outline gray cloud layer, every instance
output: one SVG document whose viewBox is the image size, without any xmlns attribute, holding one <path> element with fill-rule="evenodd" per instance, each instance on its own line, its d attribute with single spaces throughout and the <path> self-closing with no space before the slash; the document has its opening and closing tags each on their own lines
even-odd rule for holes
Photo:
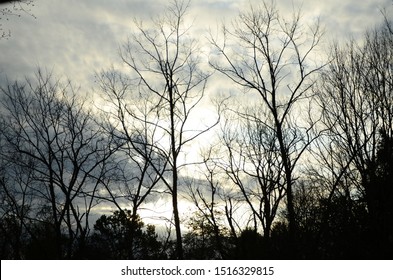
<svg viewBox="0 0 393 280">
<path fill-rule="evenodd" d="M 0 39 L 0 81 L 4 79 L 5 75 L 12 80 L 30 76 L 38 66 L 53 69 L 56 74 L 67 77 L 83 86 L 90 87 L 93 80 L 94 73 L 119 62 L 117 51 L 120 44 L 125 41 L 130 30 L 133 16 L 148 19 L 161 11 L 167 1 L 141 0 L 118 0 L 114 1 L 100 0 L 86 0 L 82 1 L 74 0 L 63 1 L 57 0 L 37 0 L 32 10 L 37 19 L 27 15 L 11 18 L 3 27 L 11 29 L 12 37 L 7 40 Z M 276 2 L 282 13 L 289 13 L 294 9 L 302 7 L 303 15 L 310 22 L 319 16 L 326 27 L 328 41 L 332 38 L 341 39 L 350 36 L 359 36 L 367 28 L 371 28 L 382 20 L 380 10 L 391 6 L 391 1 L 387 0 L 374 1 L 370 0 L 363 1 L 351 0 L 316 1 L 306 0 L 284 0 Z M 195 18 L 195 29 L 204 30 L 210 26 L 214 28 L 224 19 L 230 19 L 237 14 L 238 10 L 247 7 L 249 2 L 257 3 L 261 1 L 231 0 L 195 0 L 191 2 L 190 16 Z"/>
</svg>

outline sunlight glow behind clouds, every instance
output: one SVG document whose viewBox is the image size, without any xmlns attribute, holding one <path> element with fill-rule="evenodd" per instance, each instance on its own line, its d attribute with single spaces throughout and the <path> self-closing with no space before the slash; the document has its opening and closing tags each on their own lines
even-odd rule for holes
<svg viewBox="0 0 393 280">
<path fill-rule="evenodd" d="M 32 12 L 37 20 L 27 15 L 20 18 L 12 18 L 8 26 L 13 34 L 9 40 L 0 40 L 0 84 L 7 76 L 10 81 L 21 79 L 25 76 L 31 77 L 38 66 L 53 70 L 56 76 L 68 77 L 72 82 L 82 86 L 82 94 L 94 87 L 94 74 L 103 70 L 109 70 L 112 64 L 120 68 L 121 63 L 118 53 L 118 49 L 127 39 L 131 31 L 133 17 L 141 18 L 147 22 L 164 8 L 168 0 L 118 0 L 114 1 L 102 0 L 71 0 L 67 1 L 53 0 L 37 0 Z M 303 0 L 285 0 L 276 2 L 282 16 L 302 7 L 303 18 L 311 24 L 319 17 L 326 30 L 326 40 L 329 44 L 333 38 L 338 41 L 352 37 L 356 38 L 362 35 L 365 30 L 381 22 L 382 18 L 380 10 L 391 6 L 391 0 L 366 1 L 348 0 L 319 1 Z M 205 39 L 209 26 L 214 33 L 223 21 L 229 22 L 238 14 L 238 9 L 247 8 L 249 2 L 260 4 L 261 0 L 192 0 L 189 11 L 190 21 L 194 20 L 193 28 L 203 51 L 209 55 L 209 46 Z M 208 91 L 216 95 L 222 91 L 236 90 L 219 75 L 208 81 Z M 156 202 L 155 207 L 145 207 L 155 209 L 164 208 L 171 203 L 164 199 Z M 172 212 L 158 213 L 147 212 L 141 214 L 147 217 L 156 215 L 170 217 Z M 211 141 L 211 136 L 207 134 L 196 141 L 202 143 Z M 181 214 L 189 212 L 189 205 L 182 203 Z M 196 149 L 187 156 L 194 157 L 200 152 Z M 210 114 L 206 111 L 200 114 L 206 117 Z M 109 211 L 115 209 L 109 208 L 104 211 Z M 211 113 L 212 119 L 216 115 Z"/>
</svg>

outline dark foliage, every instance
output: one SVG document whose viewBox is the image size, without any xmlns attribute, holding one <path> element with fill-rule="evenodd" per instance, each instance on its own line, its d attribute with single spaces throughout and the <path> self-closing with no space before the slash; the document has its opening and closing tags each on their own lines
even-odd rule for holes
<svg viewBox="0 0 393 280">
<path fill-rule="evenodd" d="M 153 225 L 148 225 L 145 227 L 139 216 L 133 217 L 128 209 L 123 211 L 116 211 L 110 216 L 103 215 L 96 222 L 94 226 L 95 232 L 89 239 L 86 252 L 82 252 L 85 258 L 94 259 L 158 259 L 166 257 L 162 250 L 162 245 L 158 238 Z"/>
<path fill-rule="evenodd" d="M 189 232 L 184 235 L 184 254 L 186 259 L 224 259 L 229 257 L 233 245 L 229 236 L 228 231 L 225 227 L 213 224 L 210 220 L 206 219 L 207 218 L 198 214 L 200 213 L 195 213 L 193 217 L 190 218 L 188 225 Z"/>
</svg>

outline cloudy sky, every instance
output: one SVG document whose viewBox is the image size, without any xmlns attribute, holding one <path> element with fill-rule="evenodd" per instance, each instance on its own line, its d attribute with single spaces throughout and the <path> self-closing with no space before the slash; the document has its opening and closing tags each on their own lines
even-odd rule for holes
<svg viewBox="0 0 393 280">
<path fill-rule="evenodd" d="M 10 37 L 0 39 L 0 85 L 4 85 L 6 79 L 11 80 L 21 79 L 32 76 L 35 70 L 39 67 L 48 69 L 60 77 L 66 77 L 76 84 L 81 86 L 82 92 L 93 93 L 98 87 L 94 83 L 95 73 L 108 69 L 113 65 L 121 64 L 118 53 L 119 46 L 126 41 L 132 29 L 133 18 L 139 18 L 148 21 L 163 10 L 168 0 L 33 0 L 34 6 L 26 7 L 31 10 L 27 13 L 21 12 L 20 17 L 16 16 L 1 17 L 0 23 L 3 30 L 12 32 Z M 277 0 L 277 5 L 281 15 L 289 15 L 293 10 L 301 7 L 304 20 L 312 23 L 318 16 L 326 30 L 325 41 L 325 49 L 334 40 L 343 41 L 351 37 L 360 38 L 366 29 L 374 27 L 382 21 L 381 10 L 385 9 L 389 16 L 393 14 L 392 0 L 332 0 L 328 1 L 304 0 Z M 191 0 L 189 15 L 194 21 L 194 33 L 202 39 L 210 27 L 213 31 L 223 21 L 229 21 L 235 17 L 239 11 L 248 7 L 250 2 L 259 2 L 256 0 Z M 182 214 L 187 211 L 185 203 L 181 209 Z M 0 9 L 4 8 L 6 4 L 1 4 Z M 163 205 L 169 202 L 164 200 Z M 112 211 L 111 207 L 106 211 Z"/>
<path fill-rule="evenodd" d="M 34 6 L 29 7 L 31 15 L 22 12 L 20 17 L 14 16 L 2 17 L 1 22 L 3 30 L 11 30 L 11 36 L 7 39 L 0 39 L 0 83 L 6 77 L 10 80 L 20 79 L 31 74 L 38 67 L 46 68 L 55 72 L 57 76 L 67 77 L 87 90 L 93 88 L 94 74 L 115 64 L 119 63 L 118 48 L 127 38 L 132 28 L 132 18 L 137 17 L 147 20 L 160 12 L 169 0 L 34 0 Z M 381 8 L 391 12 L 393 6 L 391 0 L 336 0 L 326 1 L 304 0 L 277 0 L 277 5 L 282 14 L 290 13 L 292 9 L 302 7 L 303 15 L 306 20 L 313 20 L 319 16 L 326 29 L 326 41 L 333 39 L 344 39 L 349 36 L 359 37 L 365 29 L 373 27 L 381 21 Z M 239 10 L 246 8 L 250 2 L 258 2 L 251 0 L 191 0 L 190 17 L 194 18 L 194 28 L 200 32 L 209 28 L 215 28 L 224 20 L 229 20 L 235 16 Z"/>
</svg>

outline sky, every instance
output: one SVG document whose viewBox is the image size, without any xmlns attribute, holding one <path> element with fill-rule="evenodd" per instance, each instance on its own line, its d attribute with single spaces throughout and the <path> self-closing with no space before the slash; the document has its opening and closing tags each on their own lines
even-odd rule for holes
<svg viewBox="0 0 393 280">
<path fill-rule="evenodd" d="M 158 14 L 164 9 L 167 0 L 51 0 L 33 0 L 34 6 L 29 6 L 31 15 L 21 12 L 20 17 L 12 16 L 0 19 L 3 29 L 11 31 L 11 36 L 7 39 L 0 39 L 0 82 L 4 82 L 5 78 L 12 80 L 30 77 L 38 67 L 46 68 L 53 71 L 57 76 L 66 77 L 87 91 L 91 91 L 94 86 L 94 74 L 120 63 L 118 52 L 119 46 L 124 43 L 131 31 L 133 17 L 140 18 L 147 21 Z M 359 37 L 367 28 L 371 28 L 382 21 L 381 9 L 385 9 L 389 12 L 393 8 L 391 0 L 336 0 L 326 1 L 304 0 L 276 0 L 277 5 L 282 15 L 289 14 L 292 10 L 301 8 L 305 20 L 311 22 L 319 17 L 326 31 L 325 41 L 344 40 L 350 36 Z M 243 10 L 248 7 L 250 2 L 259 2 L 251 0 L 191 0 L 189 15 L 194 21 L 193 27 L 198 36 L 204 37 L 209 28 L 214 30 L 223 20 L 230 21 L 237 15 L 239 10 Z"/>
<path fill-rule="evenodd" d="M 125 42 L 132 31 L 133 18 L 139 18 L 148 22 L 152 18 L 160 14 L 169 0 L 34 0 L 27 13 L 21 11 L 20 16 L 1 17 L 0 21 L 2 29 L 11 31 L 11 37 L 0 39 L 0 86 L 6 82 L 33 76 L 38 67 L 44 68 L 52 72 L 58 77 L 64 77 L 69 79 L 75 84 L 81 87 L 81 92 L 85 94 L 93 94 L 98 88 L 94 77 L 98 73 L 121 63 L 118 50 L 121 45 Z M 301 8 L 304 20 L 312 24 L 318 17 L 326 32 L 324 42 L 326 50 L 333 40 L 344 41 L 351 37 L 356 39 L 361 38 L 364 31 L 381 23 L 383 19 L 381 12 L 385 8 L 388 14 L 393 14 L 393 0 L 332 0 L 328 1 L 304 0 L 276 0 L 277 6 L 282 16 L 290 15 L 292 11 Z M 203 40 L 209 29 L 214 30 L 224 21 L 229 22 L 235 18 L 240 11 L 249 7 L 250 2 L 255 3 L 261 1 L 253 0 L 191 0 L 189 12 L 189 17 L 194 21 L 193 28 L 196 37 L 200 38 L 201 44 L 205 44 Z M 185 203 L 181 209 L 182 214 L 187 211 Z M 209 48 L 208 44 L 201 47 Z"/>
</svg>

